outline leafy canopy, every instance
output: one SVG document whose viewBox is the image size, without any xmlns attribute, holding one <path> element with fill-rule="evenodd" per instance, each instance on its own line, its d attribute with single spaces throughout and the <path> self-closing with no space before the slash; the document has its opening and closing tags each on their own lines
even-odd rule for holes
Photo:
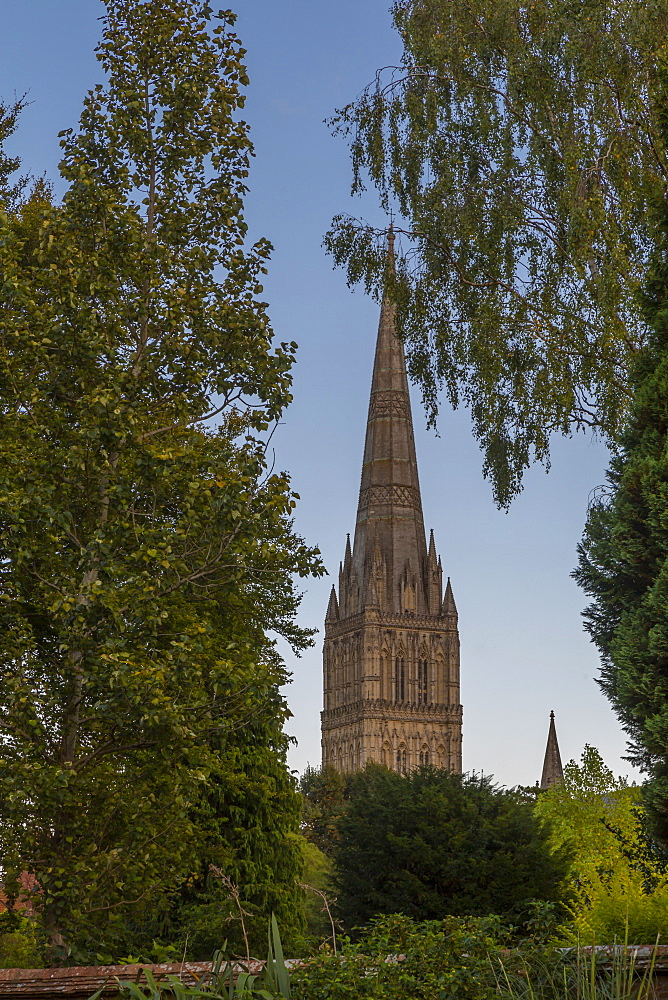
<svg viewBox="0 0 668 1000">
<path fill-rule="evenodd" d="M 37 878 L 37 903 L 56 958 L 91 942 L 116 948 L 125 930 L 147 926 L 185 882 L 204 877 L 208 861 L 222 858 L 259 908 L 294 902 L 301 857 L 290 836 L 298 821 L 298 798 L 285 766 L 285 703 L 277 691 L 287 676 L 270 635 L 280 633 L 299 652 L 311 638 L 294 623 L 299 599 L 291 575 L 323 572 L 317 553 L 292 532 L 294 500 L 287 475 L 268 469 L 264 433 L 289 402 L 294 343 L 274 344 L 260 285 L 271 247 L 264 239 L 247 247 L 243 205 L 251 146 L 247 126 L 239 117 L 247 77 L 232 14 L 196 0 L 109 0 L 98 53 L 106 81 L 87 93 L 78 129 L 62 133 L 64 198 L 57 206 L 43 183 L 21 200 L 9 179 L 14 163 L 0 157 L 0 673 L 0 852 L 10 893 L 24 870 Z M 18 108 L 0 114 L 0 138 L 12 132 Z"/>
<path fill-rule="evenodd" d="M 396 0 L 391 11 L 404 48 L 401 66 L 380 69 L 373 84 L 334 118 L 334 127 L 350 140 L 354 192 L 372 182 L 386 211 L 398 210 L 405 241 L 387 290 L 398 303 L 399 329 L 407 344 L 411 376 L 420 384 L 430 420 L 435 421 L 441 388 L 452 405 L 467 404 L 498 504 L 507 505 L 521 487 L 522 474 L 533 459 L 548 463 L 551 435 L 589 427 L 614 440 L 623 426 L 630 400 L 629 367 L 647 336 L 636 296 L 645 273 L 653 238 L 649 208 L 658 183 L 666 181 L 667 161 L 656 113 L 657 71 L 668 28 L 666 0 L 587 0 L 574 4 L 566 0 Z M 339 215 L 325 241 L 336 262 L 346 266 L 350 283 L 361 282 L 378 293 L 386 282 L 384 242 L 371 225 Z"/>
</svg>

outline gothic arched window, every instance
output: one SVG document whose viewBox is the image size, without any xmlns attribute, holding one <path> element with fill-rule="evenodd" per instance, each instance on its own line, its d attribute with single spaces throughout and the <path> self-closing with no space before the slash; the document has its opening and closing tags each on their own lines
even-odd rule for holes
<svg viewBox="0 0 668 1000">
<path fill-rule="evenodd" d="M 417 700 L 419 704 L 427 704 L 428 700 L 428 693 L 429 677 L 428 664 L 427 660 L 420 660 L 418 663 L 418 696 Z"/>
<path fill-rule="evenodd" d="M 421 766 L 425 766 L 430 764 L 430 755 L 428 747 L 424 744 L 420 751 L 419 756 L 419 761 Z"/>
<path fill-rule="evenodd" d="M 408 757 L 407 750 L 404 744 L 402 744 L 397 751 L 396 758 L 396 771 L 401 774 L 406 774 L 408 769 Z"/>
<path fill-rule="evenodd" d="M 395 676 L 394 681 L 395 697 L 395 701 L 405 701 L 405 661 L 403 656 L 398 656 L 395 660 Z"/>
</svg>

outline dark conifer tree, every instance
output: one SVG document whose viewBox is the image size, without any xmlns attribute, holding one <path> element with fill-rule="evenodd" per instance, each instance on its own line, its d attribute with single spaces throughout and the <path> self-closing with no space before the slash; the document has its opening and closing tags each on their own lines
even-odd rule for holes
<svg viewBox="0 0 668 1000">
<path fill-rule="evenodd" d="M 643 296 L 650 337 L 635 367 L 633 408 L 619 451 L 611 463 L 607 476 L 609 489 L 591 509 L 579 553 L 579 566 L 573 577 L 594 600 L 585 613 L 586 627 L 602 654 L 601 683 L 631 740 L 632 758 L 650 777 L 645 793 L 654 828 L 663 841 L 668 843 L 668 200 L 665 194 L 659 207 L 656 252 Z M 664 110 L 663 133 L 668 135 L 668 116 Z"/>
<path fill-rule="evenodd" d="M 568 863 L 567 852 L 550 850 L 548 829 L 535 815 L 532 798 L 519 790 L 498 789 L 487 776 L 462 776 L 431 767 L 420 768 L 405 776 L 373 763 L 349 778 L 347 807 L 338 821 L 339 838 L 334 847 L 338 903 L 346 927 L 351 929 L 380 914 L 402 913 L 420 921 L 451 916 L 498 914 L 519 921 L 530 911 L 533 899 L 557 903 L 562 898 Z"/>
</svg>

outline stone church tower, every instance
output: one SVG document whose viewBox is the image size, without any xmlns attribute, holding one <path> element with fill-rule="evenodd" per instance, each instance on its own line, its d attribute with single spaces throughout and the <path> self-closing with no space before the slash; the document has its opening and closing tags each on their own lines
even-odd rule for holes
<svg viewBox="0 0 668 1000">
<path fill-rule="evenodd" d="M 432 531 L 427 548 L 423 519 L 410 402 L 403 347 L 395 334 L 394 307 L 384 301 L 381 312 L 372 383 L 356 528 L 352 549 L 348 538 L 344 561 L 340 568 L 338 596 L 333 586 L 325 619 L 324 662 L 324 710 L 322 714 L 322 762 L 344 772 L 359 769 L 369 761 L 383 763 L 402 773 L 421 764 L 431 764 L 461 773 L 462 708 L 460 702 L 458 617 L 450 581 L 443 595 L 442 570 Z"/>
</svg>

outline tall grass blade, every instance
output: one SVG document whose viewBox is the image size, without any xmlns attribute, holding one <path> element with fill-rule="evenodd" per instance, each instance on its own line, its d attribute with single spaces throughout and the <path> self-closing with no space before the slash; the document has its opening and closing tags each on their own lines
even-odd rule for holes
<svg viewBox="0 0 668 1000">
<path fill-rule="evenodd" d="M 657 936 L 650 959 L 642 978 L 637 994 L 637 1000 L 653 1000 L 656 992 L 654 988 L 654 977 L 658 947 L 659 945 L 660 935 Z"/>
<path fill-rule="evenodd" d="M 285 1000 L 289 1000 L 291 995 L 288 970 L 285 963 L 280 934 L 276 917 L 272 913 L 268 934 L 268 954 L 266 968 L 266 981 L 269 988 L 279 994 Z"/>
</svg>

